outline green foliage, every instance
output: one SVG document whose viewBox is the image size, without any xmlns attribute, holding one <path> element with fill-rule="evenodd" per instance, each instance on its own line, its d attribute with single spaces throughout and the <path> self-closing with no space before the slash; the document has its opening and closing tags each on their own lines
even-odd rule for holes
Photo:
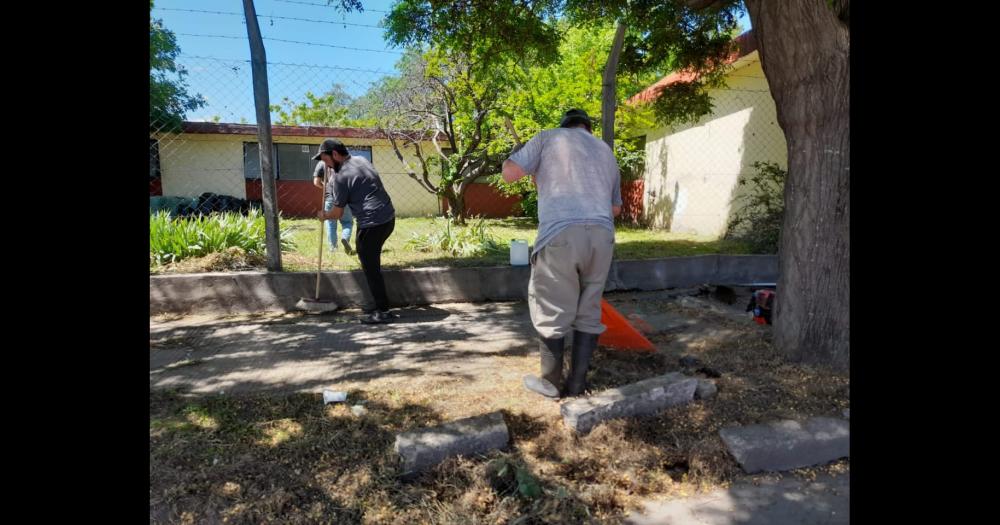
<svg viewBox="0 0 1000 525">
<path fill-rule="evenodd" d="M 513 493 L 519 497 L 528 500 L 535 500 L 544 494 L 539 481 L 521 461 L 516 461 L 506 457 L 501 457 L 491 462 L 487 468 L 487 472 L 494 489 L 505 495 Z"/>
<path fill-rule="evenodd" d="M 544 63 L 552 63 L 558 57 L 559 32 L 550 21 L 557 13 L 561 0 L 525 0 L 517 2 L 498 2 L 490 0 L 398 0 L 385 19 L 386 39 L 394 44 L 408 46 L 426 43 L 451 53 L 460 53 L 469 57 L 475 71 L 488 71 L 498 64 L 504 64 L 510 60 Z"/>
<path fill-rule="evenodd" d="M 282 99 L 281 103 L 271 105 L 271 111 L 277 114 L 276 125 L 300 125 L 342 127 L 363 127 L 370 126 L 373 120 L 359 100 L 354 99 L 344 88 L 342 84 L 336 83 L 328 92 L 321 96 L 316 95 L 310 91 L 305 92 L 305 102 L 296 102 L 286 97 Z"/>
<path fill-rule="evenodd" d="M 202 107 L 207 103 L 201 95 L 192 95 L 188 93 L 185 78 L 187 71 L 176 63 L 176 58 L 180 52 L 174 33 L 163 27 L 162 20 L 152 18 L 151 11 L 154 3 L 150 0 L 150 129 L 156 131 L 172 131 L 178 129 L 187 111 Z"/>
<path fill-rule="evenodd" d="M 525 141 L 539 131 L 557 126 L 562 114 L 569 108 L 580 108 L 596 119 L 594 131 L 598 136 L 601 132 L 599 119 L 601 115 L 602 75 L 614 35 L 614 24 L 608 23 L 595 27 L 574 27 L 562 21 L 557 26 L 564 34 L 558 62 L 549 65 L 523 64 L 511 70 L 508 77 L 520 87 L 503 100 L 503 105 L 510 114 L 514 126 Z M 657 80 L 654 72 L 619 75 L 617 87 L 616 137 L 633 137 L 653 123 L 652 114 L 647 110 L 626 105 L 623 100 Z"/>
<path fill-rule="evenodd" d="M 406 241 L 407 248 L 413 251 L 424 252 L 442 252 L 448 255 L 462 257 L 504 252 L 507 248 L 496 240 L 486 226 L 485 219 L 481 218 L 467 226 L 458 226 L 453 224 L 451 220 L 443 220 L 443 227 L 439 226 L 439 222 L 435 220 L 436 231 L 423 234 L 414 233 L 412 238 Z"/>
<path fill-rule="evenodd" d="M 779 246 L 780 236 L 784 215 L 784 189 L 787 172 L 776 163 L 764 162 L 754 162 L 753 167 L 756 172 L 751 177 L 739 181 L 739 186 L 749 186 L 749 191 L 734 199 L 734 206 L 740 205 L 728 224 L 725 238 L 742 242 L 756 253 L 777 253 Z"/>
<path fill-rule="evenodd" d="M 565 50 L 559 46 L 562 23 L 585 29 L 604 28 L 620 21 L 627 29 L 619 68 L 622 75 L 653 73 L 657 77 L 669 71 L 684 71 L 694 74 L 694 80 L 676 89 L 677 101 L 666 101 L 655 106 L 657 120 L 666 124 L 695 119 L 709 110 L 707 89 L 720 85 L 725 72 L 722 66 L 734 48 L 733 41 L 739 15 L 745 10 L 741 0 L 723 0 L 708 8 L 694 10 L 683 0 L 640 1 L 636 0 L 553 0 L 514 2 L 423 0 L 399 0 L 387 18 L 387 36 L 397 44 L 429 43 L 468 53 L 479 66 L 514 63 L 521 65 L 548 65 L 554 63 Z M 603 67 L 610 46 L 606 46 L 595 66 Z M 551 122 L 555 115 L 538 113 L 535 120 Z M 669 88 L 661 96 L 669 99 L 675 96 L 675 88 Z M 570 91 L 566 101 L 575 99 Z"/>
<path fill-rule="evenodd" d="M 615 141 L 615 154 L 620 170 L 622 181 L 628 181 L 637 180 L 642 178 L 645 161 L 645 136 L 641 135 L 636 137 Z"/>
<path fill-rule="evenodd" d="M 558 62 L 547 66 L 526 66 L 515 69 L 511 74 L 521 89 L 512 90 L 502 102 L 522 140 L 526 141 L 539 131 L 557 126 L 563 112 L 572 107 L 583 109 L 595 119 L 601 115 L 602 73 L 614 35 L 614 26 L 608 23 L 594 27 L 574 27 L 563 21 L 559 27 L 564 33 Z M 656 79 L 653 73 L 620 75 L 618 79 L 615 153 L 624 181 L 640 177 L 645 156 L 644 131 L 654 124 L 653 112 L 647 108 L 636 108 L 623 103 L 626 97 L 642 89 Z M 512 184 L 505 183 L 500 175 L 490 177 L 490 182 L 506 196 L 521 196 L 521 215 L 537 219 L 537 190 L 527 177 Z M 514 139 L 505 133 L 498 135 L 499 151 L 509 152 Z M 594 134 L 601 133 L 599 120 L 595 123 Z"/>
<path fill-rule="evenodd" d="M 259 210 L 253 209 L 246 216 L 231 212 L 180 218 L 174 218 L 169 213 L 161 211 L 151 213 L 149 218 L 150 238 L 150 265 L 156 265 L 170 263 L 193 257 L 200 257 L 236 246 L 249 255 L 262 255 L 266 253 L 265 230 L 265 219 Z M 290 232 L 284 231 L 281 235 L 283 252 L 292 249 Z"/>
<path fill-rule="evenodd" d="M 489 177 L 488 182 L 499 190 L 502 195 L 509 197 L 520 197 L 518 215 L 531 218 L 537 223 L 538 218 L 538 198 L 537 189 L 530 177 L 524 177 L 512 183 L 508 183 L 503 180 L 502 174 L 496 174 Z"/>
</svg>

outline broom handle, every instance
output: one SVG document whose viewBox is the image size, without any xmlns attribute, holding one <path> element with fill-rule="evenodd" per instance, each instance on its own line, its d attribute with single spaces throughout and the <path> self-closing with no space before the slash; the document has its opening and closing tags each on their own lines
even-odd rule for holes
<svg viewBox="0 0 1000 525">
<path fill-rule="evenodd" d="M 315 299 L 318 301 L 319 297 L 321 278 L 322 259 L 323 247 L 324 221 L 319 221 L 320 228 L 319 229 L 319 246 L 317 276 L 316 281 Z M 328 169 L 324 166 L 323 190 L 321 194 L 321 204 L 320 208 L 322 211 L 325 206 L 325 190 L 327 182 L 327 173 Z"/>
</svg>

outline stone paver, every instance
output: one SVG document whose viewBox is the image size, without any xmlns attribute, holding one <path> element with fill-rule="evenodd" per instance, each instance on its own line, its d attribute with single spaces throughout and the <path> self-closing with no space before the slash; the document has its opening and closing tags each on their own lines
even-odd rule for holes
<svg viewBox="0 0 1000 525">
<path fill-rule="evenodd" d="M 718 388 L 714 382 L 703 379 L 698 379 L 698 382 L 695 393 L 694 398 L 701 400 L 707 400 L 713 398 L 718 393 Z"/>
<path fill-rule="evenodd" d="M 850 425 L 847 421 L 833 418 L 817 417 L 802 422 L 790 420 L 777 421 L 766 424 L 724 428 L 720 430 L 720 436 L 732 455 L 747 473 L 788 470 L 827 463 L 850 455 Z"/>
<path fill-rule="evenodd" d="M 561 407 L 561 412 L 565 425 L 578 433 L 587 433 L 596 425 L 608 419 L 650 415 L 656 414 L 668 407 L 692 401 L 697 385 L 697 379 L 687 377 L 677 372 L 673 372 L 588 396 L 580 397 L 564 403 Z"/>
<path fill-rule="evenodd" d="M 416 430 L 397 435 L 394 445 L 394 451 L 402 458 L 402 470 L 405 476 L 429 469 L 449 457 L 459 455 L 485 454 L 490 451 L 505 448 L 509 440 L 509 432 L 501 412 L 497 411 L 486 415 L 458 420 L 433 427 Z"/>
</svg>

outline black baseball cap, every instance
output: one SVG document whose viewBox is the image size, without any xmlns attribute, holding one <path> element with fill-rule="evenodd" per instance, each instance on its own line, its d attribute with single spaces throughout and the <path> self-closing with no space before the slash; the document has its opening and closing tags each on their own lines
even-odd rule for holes
<svg viewBox="0 0 1000 525">
<path fill-rule="evenodd" d="M 590 131 L 593 127 L 593 120 L 588 116 L 586 112 L 580 109 L 571 109 L 565 112 L 560 122 L 559 127 L 569 127 L 584 123 Z"/>
<path fill-rule="evenodd" d="M 347 155 L 347 148 L 341 141 L 334 139 L 325 139 L 320 145 L 318 153 L 311 158 L 314 160 L 321 160 L 321 155 L 325 153 L 328 154 L 332 153 L 333 151 L 337 151 L 343 155 Z"/>
</svg>

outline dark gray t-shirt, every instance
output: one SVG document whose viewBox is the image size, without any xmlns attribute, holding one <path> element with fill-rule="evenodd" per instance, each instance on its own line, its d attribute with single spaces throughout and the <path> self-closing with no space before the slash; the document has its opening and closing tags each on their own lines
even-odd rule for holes
<svg viewBox="0 0 1000 525">
<path fill-rule="evenodd" d="M 351 155 L 341 166 L 340 171 L 334 174 L 332 183 L 327 186 L 332 188 L 334 206 L 339 207 L 349 206 L 359 229 L 377 226 L 387 223 L 395 218 L 395 210 L 378 174 L 370 162 L 365 158 Z"/>
</svg>

